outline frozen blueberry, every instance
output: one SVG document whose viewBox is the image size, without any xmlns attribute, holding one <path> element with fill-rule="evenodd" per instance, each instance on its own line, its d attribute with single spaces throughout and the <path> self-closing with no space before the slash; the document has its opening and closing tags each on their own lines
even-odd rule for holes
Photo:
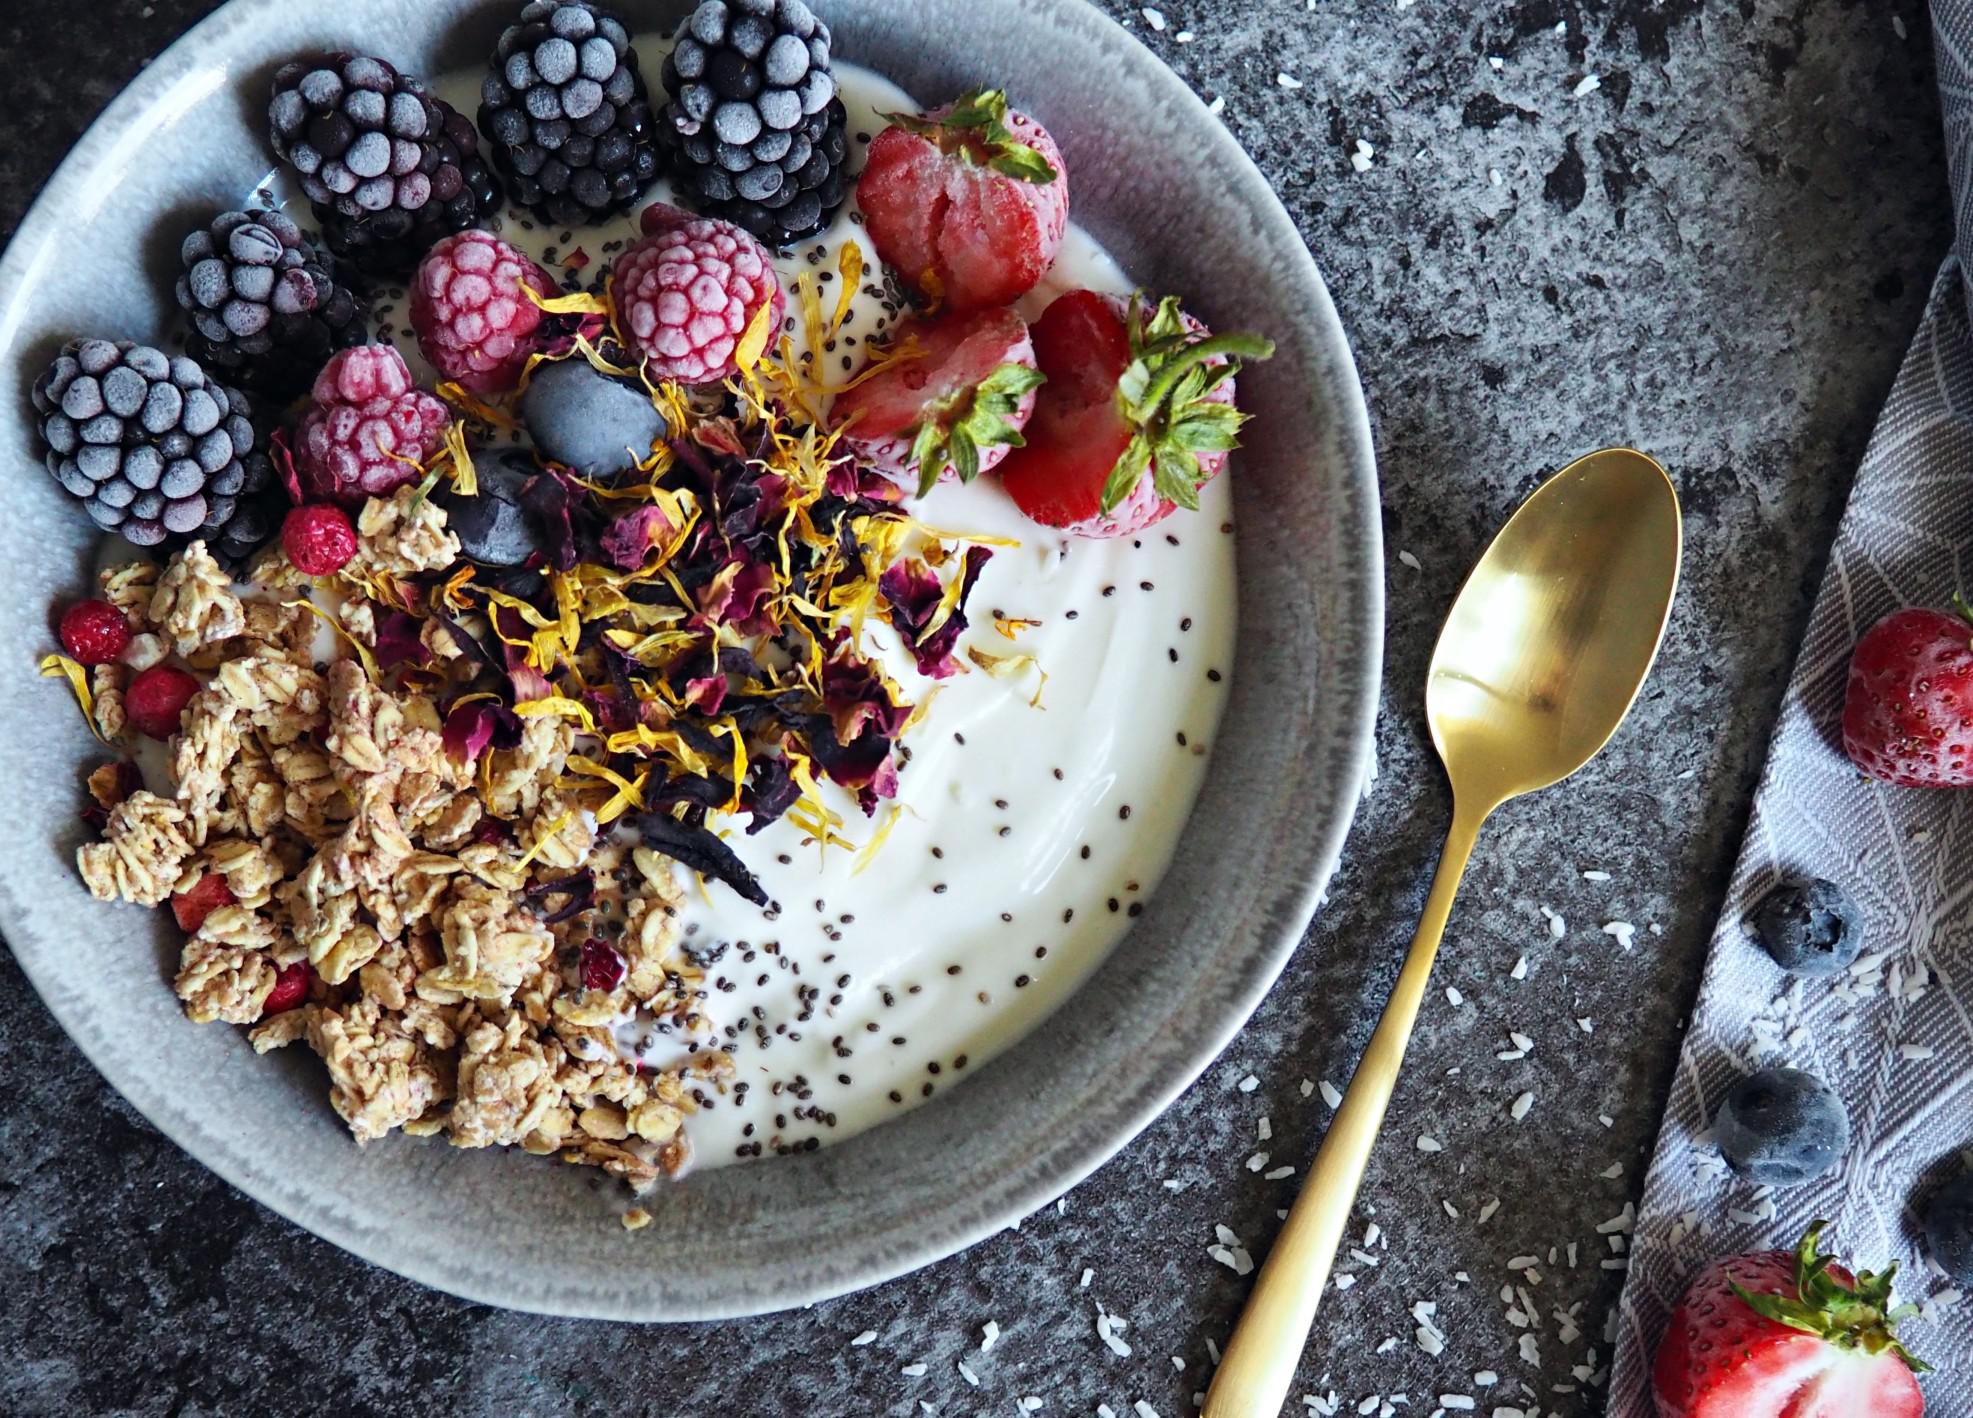
<svg viewBox="0 0 1973 1418">
<path fill-rule="evenodd" d="M 1757 905 L 1751 918 L 1758 942 L 1782 969 L 1801 976 L 1828 976 L 1849 968 L 1861 951 L 1864 931 L 1861 909 L 1842 887 L 1825 879 L 1789 880 L 1770 891 Z"/>
<path fill-rule="evenodd" d="M 1793 1068 L 1766 1069 L 1742 1079 L 1729 1091 L 1714 1121 L 1713 1138 L 1732 1169 L 1757 1183 L 1779 1186 L 1798 1185 L 1826 1174 L 1849 1146 L 1850 1123 L 1843 1104 L 1821 1079 Z"/>
<path fill-rule="evenodd" d="M 470 498 L 447 489 L 433 492 L 433 499 L 446 510 L 448 528 L 460 539 L 462 551 L 469 560 L 488 566 L 509 567 L 522 565 L 534 551 L 541 550 L 541 540 L 521 500 L 528 482 L 541 472 L 526 450 L 509 448 L 475 456 L 477 492 Z"/>
<path fill-rule="evenodd" d="M 1973 1286 L 1973 1173 L 1967 1173 L 1948 1183 L 1927 1201 L 1924 1214 L 1925 1236 L 1933 1258 L 1954 1284 L 1963 1287 Z"/>
<path fill-rule="evenodd" d="M 602 374 L 582 358 L 574 358 L 539 364 L 519 402 L 518 413 L 541 454 L 589 479 L 624 473 L 648 456 L 654 444 L 664 437 L 665 423 L 645 390 Z"/>
</svg>

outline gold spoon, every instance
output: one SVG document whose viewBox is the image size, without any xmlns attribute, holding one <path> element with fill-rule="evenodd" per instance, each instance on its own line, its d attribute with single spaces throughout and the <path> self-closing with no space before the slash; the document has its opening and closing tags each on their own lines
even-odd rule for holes
<svg viewBox="0 0 1973 1418">
<path fill-rule="evenodd" d="M 1595 756 L 1622 723 L 1654 660 L 1674 597 L 1681 557 L 1681 516 L 1675 491 L 1660 465 L 1632 449 L 1609 449 L 1581 458 L 1543 483 L 1508 521 L 1467 579 L 1442 630 L 1429 670 L 1425 702 L 1432 735 L 1454 792 L 1452 823 L 1418 929 L 1388 1005 L 1333 1119 L 1303 1189 L 1259 1275 L 1203 1405 L 1204 1418 L 1275 1418 L 1283 1406 L 1391 1096 L 1458 886 L 1483 822 L 1503 802 L 1567 778 Z"/>
</svg>

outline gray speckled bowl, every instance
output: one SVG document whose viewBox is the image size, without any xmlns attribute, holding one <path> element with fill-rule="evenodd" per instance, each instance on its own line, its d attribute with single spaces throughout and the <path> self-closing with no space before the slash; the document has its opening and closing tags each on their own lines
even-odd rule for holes
<svg viewBox="0 0 1973 1418">
<path fill-rule="evenodd" d="M 155 338 L 165 333 L 175 242 L 194 214 L 233 204 L 268 170 L 258 119 L 269 73 L 290 52 L 331 46 L 382 54 L 419 73 L 481 61 L 511 5 L 454 0 L 234 0 L 152 64 L 88 133 L 43 192 L 0 264 L 0 433 L 15 492 L 0 531 L 9 614 L 0 621 L 0 657 L 13 689 L 0 700 L 0 780 L 13 785 L 0 850 L 0 929 L 50 1008 L 108 1079 L 168 1136 L 253 1197 L 338 1245 L 417 1280 L 481 1301 L 535 1311 L 631 1319 L 705 1319 L 785 1308 L 881 1281 L 978 1241 L 1066 1190 L 1119 1149 L 1194 1079 L 1243 1023 L 1294 948 L 1342 847 L 1366 759 L 1379 671 L 1382 576 L 1376 481 L 1365 409 L 1345 337 L 1315 265 L 1262 176 L 1186 87 L 1119 27 L 1072 0 L 828 0 L 839 50 L 926 96 L 1007 80 L 1059 138 L 1075 177 L 1076 216 L 1146 283 L 1179 291 L 1214 326 L 1266 329 L 1280 341 L 1279 357 L 1241 377 L 1242 402 L 1257 414 L 1236 467 L 1241 631 L 1230 703 L 1206 786 L 1169 875 L 1135 929 L 1071 1002 L 1022 1044 L 934 1103 L 819 1154 L 703 1173 L 652 1194 L 656 1233 L 627 1238 L 583 1170 L 399 1139 L 358 1150 L 325 1103 L 321 1067 L 301 1049 L 255 1060 L 237 1030 L 188 1026 L 167 986 L 177 946 L 169 919 L 90 901 L 73 872 L 81 775 L 93 747 L 60 685 L 33 682 L 34 660 L 51 646 L 50 603 L 81 584 L 93 538 L 39 465 L 26 390 L 70 333 Z M 674 8 L 618 0 L 636 28 L 669 24 Z"/>
</svg>

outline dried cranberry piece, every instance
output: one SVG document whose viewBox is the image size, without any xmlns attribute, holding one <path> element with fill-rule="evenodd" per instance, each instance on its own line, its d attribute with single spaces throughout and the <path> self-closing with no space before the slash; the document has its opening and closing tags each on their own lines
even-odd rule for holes
<svg viewBox="0 0 1973 1418">
<path fill-rule="evenodd" d="M 607 991 L 615 988 L 624 978 L 627 966 L 623 955 L 606 941 L 596 936 L 583 941 L 581 949 L 581 970 L 583 986 L 587 989 Z"/>
</svg>

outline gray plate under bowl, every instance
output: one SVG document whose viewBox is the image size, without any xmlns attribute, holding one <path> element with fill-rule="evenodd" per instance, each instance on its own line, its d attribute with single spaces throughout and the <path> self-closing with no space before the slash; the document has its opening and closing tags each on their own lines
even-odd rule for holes
<svg viewBox="0 0 1973 1418">
<path fill-rule="evenodd" d="M 482 62 L 512 5 L 436 0 L 233 0 L 150 65 L 75 147 L 0 260 L 0 443 L 15 493 L 0 524 L 0 567 L 13 613 L 0 619 L 0 659 L 14 686 L 0 701 L 0 781 L 11 785 L 0 855 L 0 930 L 50 1009 L 109 1081 L 176 1143 L 251 1196 L 334 1243 L 415 1280 L 491 1304 L 561 1314 L 648 1320 L 708 1319 L 787 1308 L 881 1281 L 960 1250 L 1056 1197 L 1110 1157 L 1188 1085 L 1241 1027 L 1294 948 L 1341 850 L 1367 759 L 1380 663 L 1382 569 L 1376 479 L 1365 408 L 1347 342 L 1315 264 L 1262 176 L 1187 87 L 1118 26 L 1072 0 L 830 0 L 838 51 L 929 97 L 1004 82 L 1058 135 L 1075 180 L 1075 214 L 1147 285 L 1177 291 L 1213 326 L 1267 330 L 1281 353 L 1241 378 L 1242 401 L 1256 416 L 1235 466 L 1241 630 L 1229 704 L 1206 784 L 1170 872 L 1135 928 L 1070 1002 L 1020 1045 L 932 1104 L 817 1154 L 702 1173 L 653 1192 L 654 1231 L 626 1237 L 588 1170 L 398 1138 L 359 1150 L 326 1104 L 321 1068 L 301 1049 L 256 1060 L 238 1030 L 188 1025 L 169 988 L 177 934 L 166 915 L 91 902 L 73 871 L 83 766 L 98 756 L 60 684 L 34 682 L 34 661 L 53 645 L 50 606 L 82 586 L 93 539 L 85 520 L 39 467 L 27 394 L 30 381 L 72 333 L 157 340 L 167 332 L 177 236 L 248 192 L 269 167 L 259 114 L 272 70 L 292 52 L 329 47 L 380 54 L 417 73 Z M 622 0 L 616 7 L 637 30 L 670 25 L 676 8 Z"/>
</svg>

